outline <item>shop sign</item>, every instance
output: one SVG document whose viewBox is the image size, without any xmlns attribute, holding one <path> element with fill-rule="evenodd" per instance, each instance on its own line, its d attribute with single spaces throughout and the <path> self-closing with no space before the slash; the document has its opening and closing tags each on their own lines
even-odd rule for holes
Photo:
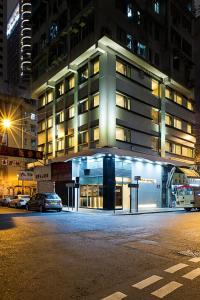
<svg viewBox="0 0 200 300">
<path fill-rule="evenodd" d="M 132 188 L 139 188 L 139 184 L 136 184 L 132 183 L 127 185 L 129 186 L 127 187 Z"/>
<path fill-rule="evenodd" d="M 34 173 L 31 171 L 20 171 L 19 174 L 18 178 L 19 180 L 28 181 L 33 181 L 34 179 Z"/>
<path fill-rule="evenodd" d="M 52 181 L 56 182 L 57 181 L 71 181 L 72 179 L 72 162 L 70 161 L 68 162 L 64 162 L 52 163 L 51 167 L 52 177 Z"/>
<path fill-rule="evenodd" d="M 34 173 L 36 181 L 50 181 L 51 179 L 51 166 L 49 165 L 50 166 L 39 167 L 35 168 Z"/>
</svg>

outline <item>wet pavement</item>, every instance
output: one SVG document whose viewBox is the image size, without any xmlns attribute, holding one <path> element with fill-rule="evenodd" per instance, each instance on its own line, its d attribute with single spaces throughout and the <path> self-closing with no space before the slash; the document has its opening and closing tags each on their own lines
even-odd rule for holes
<svg viewBox="0 0 200 300">
<path fill-rule="evenodd" d="M 0 207 L 0 300 L 18 299 L 25 300 L 61 299 L 65 300 L 72 299 L 81 299 L 96 300 L 100 299 L 113 300 L 126 299 L 143 300 L 168 299 L 172 300 L 189 299 L 200 300 L 200 212 L 186 213 L 182 211 L 178 212 L 140 215 L 114 215 L 104 214 L 55 212 L 41 213 L 5 208 Z"/>
</svg>

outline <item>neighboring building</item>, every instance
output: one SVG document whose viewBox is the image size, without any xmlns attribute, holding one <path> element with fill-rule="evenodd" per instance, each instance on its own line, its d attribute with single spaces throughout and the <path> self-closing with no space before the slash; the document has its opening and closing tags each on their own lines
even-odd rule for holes
<svg viewBox="0 0 200 300">
<path fill-rule="evenodd" d="M 1 86 L 2 84 L 6 79 L 7 75 L 6 60 L 7 62 L 7 51 L 6 34 L 7 16 L 6 17 L 7 7 L 7 0 L 0 0 L 0 82 Z"/>
<path fill-rule="evenodd" d="M 0 94 L 0 145 L 23 149 L 36 150 L 37 146 L 36 141 L 36 104 L 34 100 L 29 100 L 6 95 L 4 94 Z M 26 164 L 31 160 L 13 157 L 0 156 L 0 195 L 11 194 L 15 194 L 18 192 L 24 193 L 22 192 L 30 193 L 31 189 L 35 187 L 33 182 L 27 182 L 20 177 L 20 172 L 26 170 Z M 10 128 L 4 128 L 4 120 L 10 120 Z"/>
<path fill-rule="evenodd" d="M 195 120 L 194 114 L 192 29 L 193 23 L 190 1 L 119 1 L 82 0 L 78 1 L 33 1 L 33 97 L 39 100 L 38 119 L 38 149 L 44 152 L 46 165 L 51 164 L 51 177 L 49 170 L 43 183 L 43 189 L 45 183 L 60 194 L 66 203 L 72 204 L 71 180 L 76 180 L 80 182 L 78 205 L 82 207 L 113 209 L 114 207 L 128 209 L 130 205 L 130 191 L 128 184 L 134 181 L 135 176 L 140 176 L 139 208 L 164 207 L 172 205 L 171 198 L 168 194 L 169 181 L 174 166 L 190 166 L 194 164 L 195 137 L 193 131 Z M 134 190 L 131 190 L 131 198 L 135 199 Z"/>
<path fill-rule="evenodd" d="M 7 37 L 8 59 L 8 78 L 8 84 L 10 93 L 17 95 L 23 96 L 30 97 L 31 66 L 31 1 L 27 0 L 19 0 L 13 10 L 11 14 L 8 18 L 7 31 Z"/>
</svg>

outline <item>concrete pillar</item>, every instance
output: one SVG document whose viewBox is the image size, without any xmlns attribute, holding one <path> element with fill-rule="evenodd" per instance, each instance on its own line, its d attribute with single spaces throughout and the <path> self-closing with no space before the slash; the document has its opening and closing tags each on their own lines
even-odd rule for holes
<svg viewBox="0 0 200 300">
<path fill-rule="evenodd" d="M 166 106 L 165 101 L 166 103 L 165 96 L 165 86 L 166 85 L 162 84 L 160 86 L 160 90 L 161 106 L 161 119 L 160 124 L 161 140 L 161 157 L 165 158 L 165 150 L 166 134 L 165 117 Z"/>
<path fill-rule="evenodd" d="M 115 206 L 115 157 L 106 155 L 103 159 L 103 207 L 104 209 L 113 210 Z"/>
<path fill-rule="evenodd" d="M 116 56 L 108 52 L 106 52 L 100 55 L 100 62 L 99 85 L 100 98 L 99 113 L 99 120 L 100 142 L 100 146 L 103 147 L 107 146 L 111 147 L 115 147 L 116 143 Z"/>
</svg>

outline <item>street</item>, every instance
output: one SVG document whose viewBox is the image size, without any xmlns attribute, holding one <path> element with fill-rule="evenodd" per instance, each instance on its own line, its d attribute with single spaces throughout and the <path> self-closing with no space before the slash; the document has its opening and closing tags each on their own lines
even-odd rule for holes
<svg viewBox="0 0 200 300">
<path fill-rule="evenodd" d="M 25 300 L 77 299 L 98 300 L 102 299 L 111 300 L 129 299 L 136 300 L 146 300 L 167 299 L 174 300 L 186 299 L 200 300 L 200 245 L 200 212 L 193 212 L 187 213 L 183 212 L 148 214 L 127 216 L 99 213 L 77 213 L 57 212 L 39 213 L 0 207 L 0 300 L 16 299 Z"/>
</svg>

